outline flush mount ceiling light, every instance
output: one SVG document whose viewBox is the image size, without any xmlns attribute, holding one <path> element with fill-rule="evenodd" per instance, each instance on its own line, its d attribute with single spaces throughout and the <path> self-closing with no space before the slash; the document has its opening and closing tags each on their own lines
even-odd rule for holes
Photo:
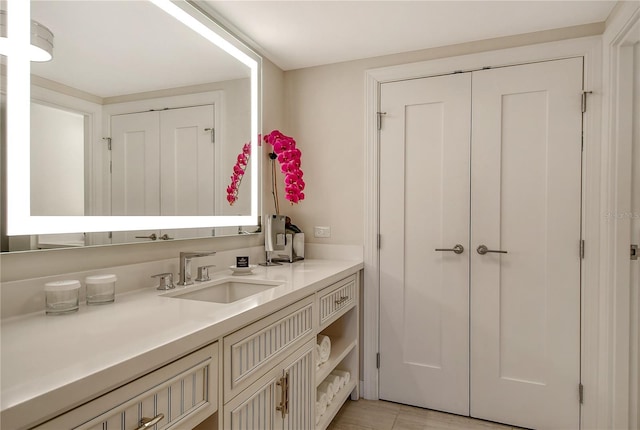
<svg viewBox="0 0 640 430">
<path fill-rule="evenodd" d="M 45 62 L 52 60 L 53 48 L 53 43 L 54 35 L 48 28 L 34 20 L 31 20 L 30 37 L 31 42 L 30 51 L 30 60 L 36 62 Z M 0 55 L 7 55 L 8 51 L 7 24 L 7 14 L 5 10 L 0 10 Z"/>
</svg>

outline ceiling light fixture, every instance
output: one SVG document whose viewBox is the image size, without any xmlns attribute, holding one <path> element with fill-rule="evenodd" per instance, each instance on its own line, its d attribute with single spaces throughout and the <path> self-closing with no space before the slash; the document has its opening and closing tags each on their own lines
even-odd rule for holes
<svg viewBox="0 0 640 430">
<path fill-rule="evenodd" d="M 30 53 L 30 60 L 36 62 L 45 62 L 50 61 L 53 57 L 53 43 L 54 35 L 48 28 L 34 20 L 31 20 L 30 38 L 31 42 Z M 5 10 L 0 10 L 0 55 L 7 55 L 9 46 L 7 34 L 7 14 Z"/>
</svg>

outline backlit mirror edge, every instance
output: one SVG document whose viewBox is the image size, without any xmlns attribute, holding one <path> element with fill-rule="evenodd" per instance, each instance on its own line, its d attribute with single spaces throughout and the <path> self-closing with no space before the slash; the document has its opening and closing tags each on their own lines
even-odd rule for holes
<svg viewBox="0 0 640 430">
<path fill-rule="evenodd" d="M 251 143 L 253 158 L 251 165 L 251 213 L 247 216 L 96 216 L 85 217 L 77 216 L 30 216 L 30 186 L 30 144 L 30 62 L 27 55 L 30 36 L 30 2 L 13 2 L 8 16 L 10 47 L 7 74 L 7 232 L 9 236 L 21 235 L 116 231 L 183 228 L 249 226 L 258 224 L 259 208 L 258 168 L 260 163 L 258 134 L 260 129 L 260 81 L 261 57 L 218 24 L 199 8 L 184 0 L 150 0 L 156 5 L 211 41 L 218 41 L 220 47 L 248 66 L 251 71 Z"/>
</svg>

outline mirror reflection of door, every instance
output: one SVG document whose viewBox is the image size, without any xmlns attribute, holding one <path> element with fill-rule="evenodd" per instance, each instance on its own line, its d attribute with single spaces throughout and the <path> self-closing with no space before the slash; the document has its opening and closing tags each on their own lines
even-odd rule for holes
<svg viewBox="0 0 640 430">
<path fill-rule="evenodd" d="M 111 169 L 109 173 L 111 185 L 112 215 L 143 216 L 154 216 L 158 215 L 179 216 L 211 215 L 215 213 L 215 180 L 214 105 L 200 106 L 116 115 L 111 117 Z M 160 240 L 212 236 L 212 229 L 183 229 L 167 231 L 141 231 L 113 232 L 112 243 Z"/>
<path fill-rule="evenodd" d="M 34 101 L 31 104 L 31 151 L 30 202 L 32 216 L 81 216 L 87 213 L 88 200 L 85 195 L 88 188 L 88 178 L 85 178 L 86 138 L 84 114 Z M 31 239 L 37 242 L 28 248 L 40 249 L 81 246 L 85 245 L 85 237 L 83 233 L 40 235 Z"/>
<path fill-rule="evenodd" d="M 31 135 L 31 214 L 35 216 L 60 216 L 64 215 L 73 216 L 81 216 L 85 214 L 85 187 L 84 168 L 85 140 L 84 115 L 79 113 L 61 109 L 53 106 L 32 102 L 31 107 L 32 126 Z"/>
</svg>

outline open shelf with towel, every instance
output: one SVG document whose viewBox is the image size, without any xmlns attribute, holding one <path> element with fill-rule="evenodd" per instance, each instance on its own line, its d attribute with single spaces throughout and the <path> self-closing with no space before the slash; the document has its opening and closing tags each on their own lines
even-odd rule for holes
<svg viewBox="0 0 640 430">
<path fill-rule="evenodd" d="M 316 402 L 322 403 L 323 394 L 328 394 L 329 383 L 331 383 L 332 395 L 327 395 L 327 403 L 325 408 L 318 404 L 316 408 L 316 430 L 322 430 L 326 429 L 341 407 L 350 395 L 355 401 L 358 397 L 359 365 L 359 351 L 358 347 L 359 327 L 359 310 L 357 292 L 357 288 L 354 288 L 355 292 L 351 294 L 352 306 L 347 309 L 342 309 L 341 315 L 324 327 L 318 335 L 318 343 L 322 340 L 324 335 L 330 339 L 330 350 L 325 360 L 321 360 L 320 346 L 316 354 L 317 363 L 321 363 L 316 369 L 315 379 L 317 390 Z M 331 372 L 340 371 L 341 378 Z M 340 382 L 338 389 L 334 388 Z"/>
<path fill-rule="evenodd" d="M 328 336 L 331 342 L 330 355 L 326 361 L 316 368 L 316 387 L 320 384 L 352 350 L 357 349 L 358 343 L 358 330 L 357 309 L 354 307 L 349 311 L 320 333 L 320 335 Z"/>
</svg>

